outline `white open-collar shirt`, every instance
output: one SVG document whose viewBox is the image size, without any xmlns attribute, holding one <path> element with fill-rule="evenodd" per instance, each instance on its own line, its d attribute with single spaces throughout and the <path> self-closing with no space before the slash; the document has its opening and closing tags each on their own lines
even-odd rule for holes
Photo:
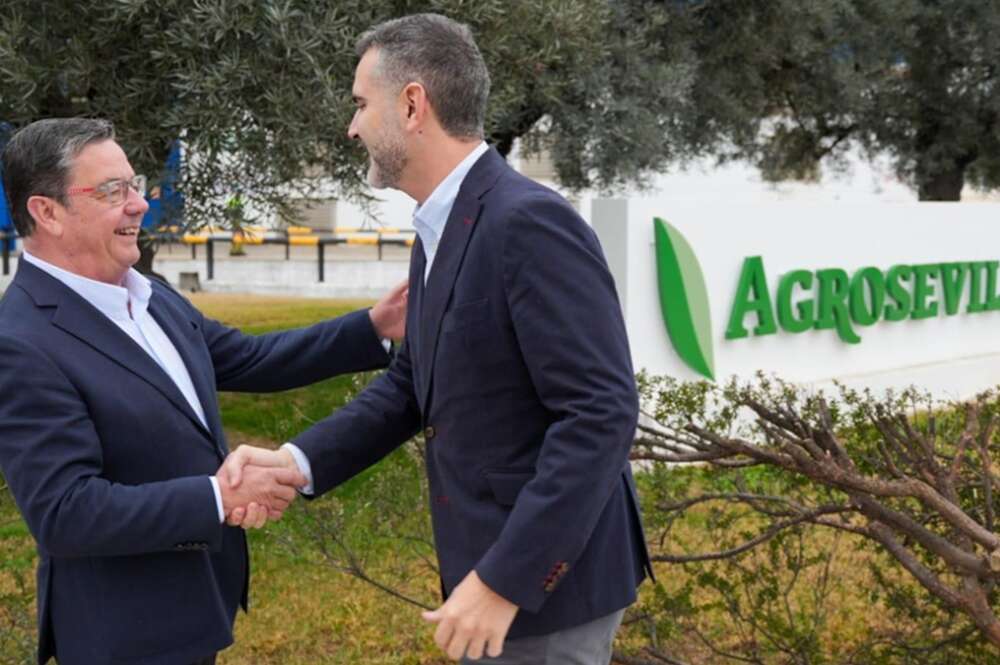
<svg viewBox="0 0 1000 665">
<path fill-rule="evenodd" d="M 440 240 L 462 184 L 475 163 L 489 149 L 485 141 L 480 144 L 442 180 L 423 204 L 418 204 L 413 215 L 413 224 L 421 241 L 426 258 L 425 283 L 429 275 Z"/>
<path fill-rule="evenodd" d="M 35 256 L 25 250 L 21 256 L 23 260 L 45 272 L 65 285 L 86 301 L 128 335 L 173 381 L 203 425 L 209 430 L 205 414 L 188 371 L 178 351 L 148 310 L 152 289 L 149 280 L 133 269 L 128 270 L 121 285 L 114 285 L 90 279 L 62 269 Z M 217 479 L 210 475 L 220 521 L 225 519 L 221 493 Z"/>
</svg>

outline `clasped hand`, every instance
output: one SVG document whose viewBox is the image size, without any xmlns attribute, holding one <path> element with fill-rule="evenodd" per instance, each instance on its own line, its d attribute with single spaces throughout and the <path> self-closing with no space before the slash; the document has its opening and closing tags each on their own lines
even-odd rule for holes
<svg viewBox="0 0 1000 665">
<path fill-rule="evenodd" d="M 289 452 L 285 450 L 271 450 L 243 445 L 229 455 L 216 474 L 220 489 L 227 524 L 247 528 L 260 528 L 269 520 L 279 519 L 296 496 L 298 488 L 306 485 L 306 480 Z"/>
</svg>

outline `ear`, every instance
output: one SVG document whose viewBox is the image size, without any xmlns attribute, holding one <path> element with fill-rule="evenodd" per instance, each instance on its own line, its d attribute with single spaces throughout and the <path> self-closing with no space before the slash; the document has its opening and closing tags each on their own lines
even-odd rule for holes
<svg viewBox="0 0 1000 665">
<path fill-rule="evenodd" d="M 54 199 L 44 196 L 37 195 L 29 197 L 26 206 L 28 211 L 38 228 L 55 237 L 62 237 L 64 230 L 62 217 L 64 209 L 62 205 Z"/>
<path fill-rule="evenodd" d="M 404 127 L 409 130 L 419 130 L 427 121 L 431 114 L 431 111 L 425 88 L 420 83 L 412 82 L 404 87 L 401 93 L 401 101 L 404 107 Z"/>
</svg>

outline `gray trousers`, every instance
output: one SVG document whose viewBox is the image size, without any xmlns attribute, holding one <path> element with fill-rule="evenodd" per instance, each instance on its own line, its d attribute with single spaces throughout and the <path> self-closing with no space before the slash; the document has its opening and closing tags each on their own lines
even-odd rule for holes
<svg viewBox="0 0 1000 665">
<path fill-rule="evenodd" d="M 611 658 L 613 640 L 624 615 L 624 609 L 582 625 L 545 635 L 505 641 L 502 654 L 496 658 L 485 657 L 474 661 L 463 657 L 461 665 L 609 665 Z"/>
</svg>

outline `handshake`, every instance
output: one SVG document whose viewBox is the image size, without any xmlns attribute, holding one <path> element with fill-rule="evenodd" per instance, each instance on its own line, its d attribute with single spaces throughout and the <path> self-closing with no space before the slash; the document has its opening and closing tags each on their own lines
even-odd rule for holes
<svg viewBox="0 0 1000 665">
<path fill-rule="evenodd" d="M 220 491 L 226 523 L 232 526 L 240 526 L 244 528 L 260 528 L 269 520 L 278 520 L 294 499 L 299 489 L 307 485 L 307 480 L 299 468 L 291 452 L 286 449 L 271 450 L 243 445 L 229 455 L 217 472 L 216 477 Z"/>
</svg>

